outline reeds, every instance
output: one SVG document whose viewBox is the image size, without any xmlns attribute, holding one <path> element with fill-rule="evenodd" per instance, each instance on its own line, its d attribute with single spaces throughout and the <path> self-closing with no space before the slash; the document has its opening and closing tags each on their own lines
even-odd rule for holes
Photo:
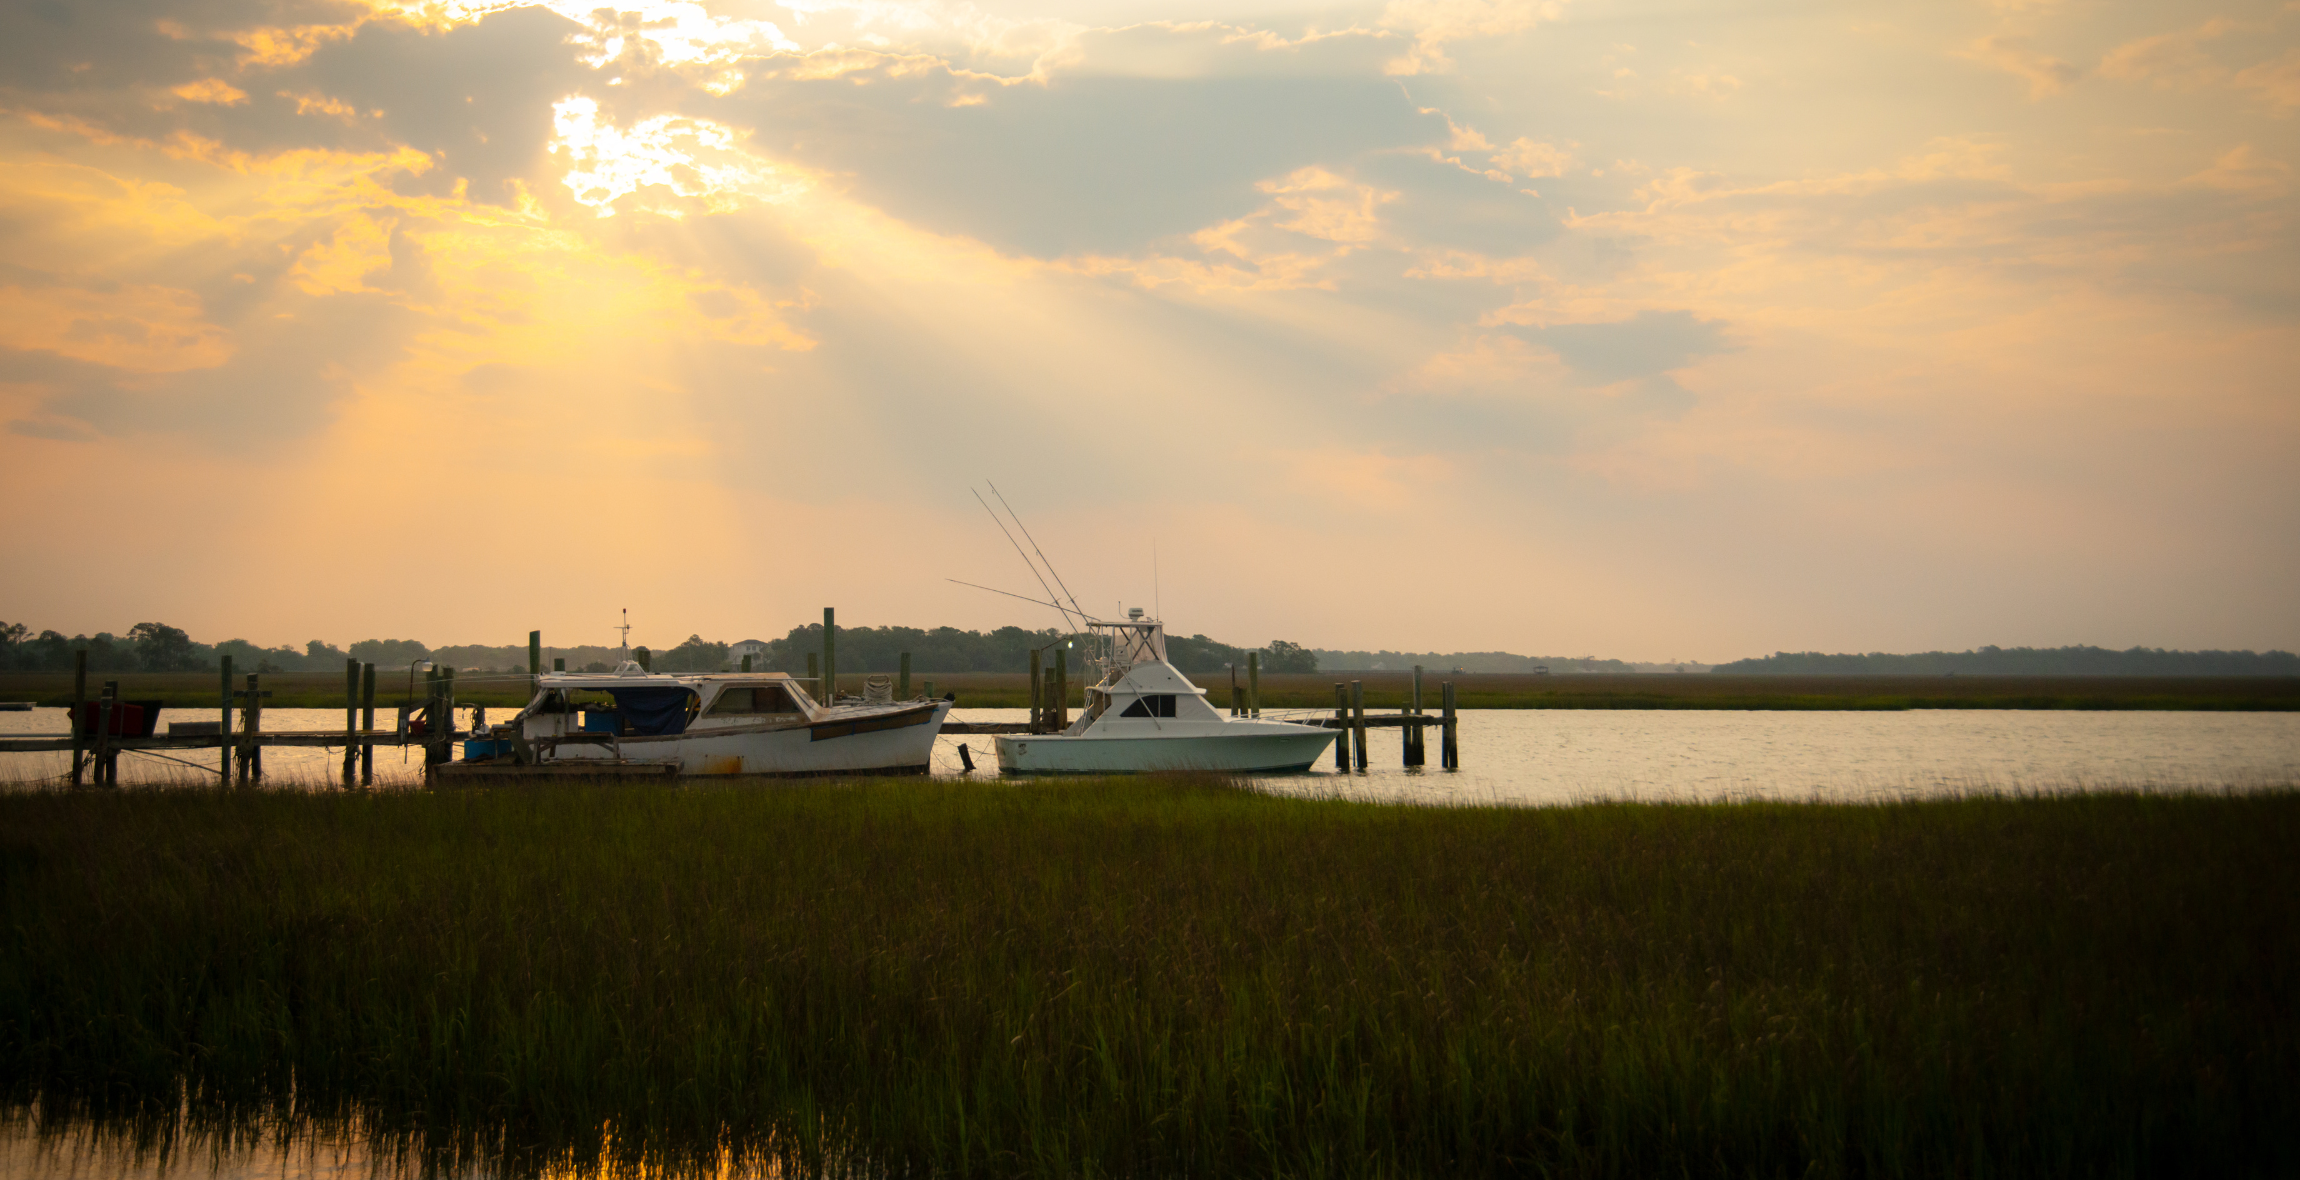
<svg viewBox="0 0 2300 1180">
<path fill-rule="evenodd" d="M 2240 1175 L 2300 1169 L 2299 899 L 2290 885 L 2300 794 L 1984 798 L 1878 806 L 1613 804 L 1538 810 L 1408 808 L 1274 799 L 1207 781 L 1133 779 L 1029 784 L 898 782 L 332 794 L 171 791 L 0 795 L 0 1074 L 9 1100 L 95 1121 L 189 1109 L 226 1121 L 285 1112 L 411 1134 L 430 1151 L 520 1171 L 615 1156 L 710 1170 L 731 1157 L 835 1170 L 1065 1175 Z"/>
</svg>

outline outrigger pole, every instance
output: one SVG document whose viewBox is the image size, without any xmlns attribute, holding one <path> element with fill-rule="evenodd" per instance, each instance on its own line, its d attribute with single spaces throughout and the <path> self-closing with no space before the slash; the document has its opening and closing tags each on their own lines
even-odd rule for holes
<svg viewBox="0 0 2300 1180">
<path fill-rule="evenodd" d="M 1028 555 L 1023 552 L 1020 542 L 1015 540 L 1012 531 L 1007 528 L 1005 523 L 1000 519 L 995 511 L 989 508 L 987 501 L 983 501 L 978 492 L 970 491 L 978 501 L 993 518 L 994 523 L 998 525 L 1014 547 L 1019 555 L 1025 562 L 1026 566 L 1030 568 L 1035 578 L 1040 581 L 1042 588 L 1048 595 L 1050 599 L 1058 599 L 1052 586 L 1047 585 L 1045 576 L 1039 572 L 1037 565 L 1032 563 Z M 1059 601 L 1048 602 L 1037 600 L 1023 599 L 1027 601 L 1038 601 L 1040 605 L 1051 606 L 1061 614 L 1066 628 L 1071 628 L 1071 613 L 1077 613 L 1082 619 L 1086 617 L 1083 611 L 1075 611 L 1071 608 L 1064 608 Z M 1018 598 L 1024 597 L 1019 595 L 1009 595 Z M 1018 518 L 1015 524 L 1020 525 Z M 1001 591 L 993 591 L 1000 593 L 1006 593 Z M 988 587 L 975 587 L 986 589 Z M 994 495 L 996 490 L 993 485 Z"/>
</svg>

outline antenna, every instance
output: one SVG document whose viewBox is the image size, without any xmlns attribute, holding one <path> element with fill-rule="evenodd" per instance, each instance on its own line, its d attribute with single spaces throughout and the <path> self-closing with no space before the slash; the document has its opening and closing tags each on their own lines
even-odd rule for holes
<svg viewBox="0 0 2300 1180">
<path fill-rule="evenodd" d="M 1039 572 L 1037 566 L 1031 563 L 1029 556 L 1022 551 L 1020 543 L 1014 540 L 1012 532 L 1007 529 L 1003 521 L 1000 521 L 995 511 L 989 509 L 987 502 L 982 500 L 978 492 L 973 492 L 978 501 L 993 518 L 994 522 L 998 524 L 1002 531 L 1017 550 L 1018 556 L 1022 557 L 1026 564 L 1031 570 L 1036 578 L 1040 581 L 1042 588 L 1048 595 L 1050 599 L 1057 598 L 1052 587 L 1047 585 L 1045 578 Z M 1043 603 L 1043 605 L 1051 605 L 1061 613 L 1066 628 L 1070 627 L 1070 612 L 1066 610 L 1057 602 Z M 1085 613 L 1081 611 L 1078 614 L 1083 618 Z M 986 589 L 986 587 L 976 587 Z M 1019 519 L 1016 523 L 1019 525 Z M 1000 591 L 993 592 L 1004 593 Z"/>
<path fill-rule="evenodd" d="M 1013 518 L 1017 527 L 1021 528 L 1026 539 L 1031 540 L 1033 550 L 1038 552 L 1039 560 L 1044 563 L 1048 572 L 1054 574 L 1056 584 L 1062 586 L 1063 596 L 1069 599 L 1073 611 L 1085 618 L 1085 612 L 1079 608 L 1074 595 L 1070 594 L 1058 573 L 1039 549 L 1023 523 L 991 482 L 986 479 L 986 482 L 1001 501 L 1002 506 L 1006 506 L 1009 516 Z"/>
<path fill-rule="evenodd" d="M 1154 605 L 1154 609 L 1158 612 L 1158 618 L 1163 619 L 1162 603 L 1162 594 L 1160 588 L 1159 570 L 1157 544 L 1153 538 Z"/>
</svg>

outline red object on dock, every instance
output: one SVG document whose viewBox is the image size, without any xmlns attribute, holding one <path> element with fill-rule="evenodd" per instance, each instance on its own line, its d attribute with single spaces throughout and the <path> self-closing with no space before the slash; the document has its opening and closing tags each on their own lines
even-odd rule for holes
<svg viewBox="0 0 2300 1180">
<path fill-rule="evenodd" d="M 135 702 L 115 702 L 112 707 L 109 737 L 149 737 L 154 736 L 162 701 L 139 701 Z M 78 713 L 73 719 L 73 728 L 80 735 L 90 737 L 96 735 L 101 722 L 102 702 L 86 701 L 80 703 Z"/>
</svg>

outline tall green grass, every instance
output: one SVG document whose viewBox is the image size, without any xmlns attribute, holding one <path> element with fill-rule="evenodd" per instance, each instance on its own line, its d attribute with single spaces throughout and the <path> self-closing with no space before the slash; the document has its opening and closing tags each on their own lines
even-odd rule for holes
<svg viewBox="0 0 2300 1180">
<path fill-rule="evenodd" d="M 641 1159 L 708 1170 L 725 1157 L 837 1170 L 1063 1175 L 2246 1175 L 2300 1170 L 2300 949 L 2300 795 L 1981 799 L 1874 806 L 1613 804 L 1547 810 L 1431 809 L 1274 799 L 1198 780 L 572 788 L 411 793 L 40 792 L 0 798 L 0 1096 L 59 1117 L 128 1125 L 186 1110 L 226 1128 L 265 1112 L 402 1134 L 429 1158 L 477 1159 L 518 1174 L 568 1160 Z"/>
</svg>

